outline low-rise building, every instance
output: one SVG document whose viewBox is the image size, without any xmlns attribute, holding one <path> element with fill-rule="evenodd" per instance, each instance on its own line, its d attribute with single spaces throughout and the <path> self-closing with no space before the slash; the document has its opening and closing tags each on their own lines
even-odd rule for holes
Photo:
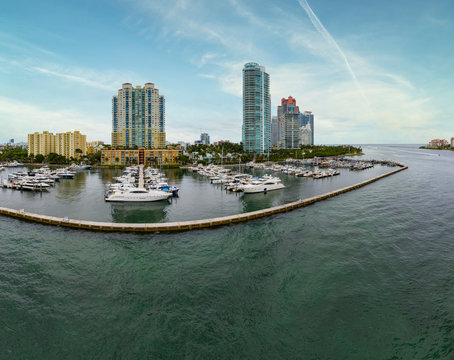
<svg viewBox="0 0 454 360">
<path fill-rule="evenodd" d="M 434 148 L 438 148 L 445 147 L 449 145 L 448 141 L 444 139 L 434 139 L 430 141 L 428 147 Z"/>
<path fill-rule="evenodd" d="M 450 141 L 450 147 L 453 148 L 454 148 L 454 137 L 452 137 Z"/>
<path fill-rule="evenodd" d="M 102 141 L 93 141 L 91 142 L 87 142 L 86 145 L 87 150 L 87 154 L 93 154 L 98 152 L 101 151 L 104 145 L 104 142 Z"/>
<path fill-rule="evenodd" d="M 179 161 L 178 159 L 182 152 L 181 148 L 155 149 L 146 149 L 142 147 L 136 149 L 123 150 L 112 148 L 114 149 L 101 149 L 101 165 L 120 165 L 125 166 L 139 164 L 154 166 L 165 165 L 178 165 Z"/>
</svg>

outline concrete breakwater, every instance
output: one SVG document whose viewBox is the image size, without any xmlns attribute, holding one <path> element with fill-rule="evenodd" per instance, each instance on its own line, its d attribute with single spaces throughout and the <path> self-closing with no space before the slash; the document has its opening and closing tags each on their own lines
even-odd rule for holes
<svg viewBox="0 0 454 360">
<path fill-rule="evenodd" d="M 324 194 L 261 210 L 216 218 L 178 222 L 164 223 L 122 223 L 96 222 L 84 220 L 77 220 L 31 213 L 21 210 L 17 210 L 0 207 L 0 214 L 39 223 L 79 229 L 116 232 L 163 232 L 182 231 L 219 226 L 256 219 L 288 211 L 315 203 L 362 187 L 386 177 L 397 173 L 408 168 L 408 167 L 398 163 L 399 168 L 379 176 L 361 182 L 356 184 L 332 191 Z"/>
</svg>

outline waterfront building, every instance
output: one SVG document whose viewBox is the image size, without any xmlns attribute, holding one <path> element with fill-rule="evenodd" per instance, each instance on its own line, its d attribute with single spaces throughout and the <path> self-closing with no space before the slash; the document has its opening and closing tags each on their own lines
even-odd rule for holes
<svg viewBox="0 0 454 360">
<path fill-rule="evenodd" d="M 125 166 L 139 164 L 154 166 L 165 165 L 178 165 L 179 161 L 178 157 L 182 154 L 182 149 L 179 147 L 164 149 L 146 149 L 143 147 L 133 150 L 122 150 L 113 148 L 111 149 L 101 149 L 101 165 L 120 165 Z"/>
<path fill-rule="evenodd" d="M 57 133 L 55 136 L 55 152 L 60 155 L 64 156 L 69 159 L 70 158 L 76 158 L 83 155 L 86 155 L 86 135 L 81 134 L 78 130 L 73 132 Z"/>
<path fill-rule="evenodd" d="M 242 137 L 243 147 L 244 151 L 251 152 L 264 153 L 270 151 L 271 141 L 271 102 L 269 89 L 270 85 L 269 74 L 265 73 L 265 68 L 255 63 L 246 63 L 243 69 L 243 116 Z"/>
<path fill-rule="evenodd" d="M 310 124 L 311 134 L 311 144 L 309 145 L 314 145 L 314 114 L 310 111 L 304 111 L 301 115 L 301 126 L 306 126 L 304 125 Z"/>
<path fill-rule="evenodd" d="M 124 83 L 116 96 L 112 97 L 112 146 L 117 147 L 119 146 L 129 148 L 139 146 L 154 149 L 164 148 L 166 144 L 165 121 L 165 103 L 164 96 L 159 94 L 159 90 L 155 87 L 153 83 L 146 83 L 142 89 L 141 86 L 134 87 L 129 83 Z"/>
<path fill-rule="evenodd" d="M 271 147 L 278 147 L 279 141 L 279 120 L 278 116 L 272 116 L 271 125 Z"/>
<path fill-rule="evenodd" d="M 299 148 L 299 142 L 301 122 L 301 114 L 294 98 L 290 96 L 287 99 L 283 98 L 281 100 L 281 104 L 278 108 L 278 130 L 279 136 L 278 145 L 280 148 L 291 149 Z"/>
<path fill-rule="evenodd" d="M 454 148 L 454 137 L 451 137 L 450 142 L 450 147 L 453 148 Z"/>
<path fill-rule="evenodd" d="M 299 145 L 312 145 L 312 130 L 309 122 L 305 125 L 300 127 L 299 134 Z"/>
<path fill-rule="evenodd" d="M 40 154 L 44 156 L 48 155 L 50 153 L 55 153 L 55 135 L 47 131 L 43 131 L 43 133 L 35 132 L 32 134 L 28 134 L 28 155 L 32 154 L 36 155 Z"/>
<path fill-rule="evenodd" d="M 450 145 L 447 140 L 443 139 L 434 139 L 429 142 L 428 147 L 434 148 L 438 148 L 445 147 Z"/>
<path fill-rule="evenodd" d="M 39 154 L 46 156 L 51 153 L 56 153 L 67 158 L 73 157 L 74 158 L 86 154 L 86 135 L 82 134 L 78 131 L 54 134 L 44 130 L 43 133 L 36 132 L 32 134 L 28 134 L 28 154 L 34 154 L 35 156 Z"/>
<path fill-rule="evenodd" d="M 202 144 L 206 145 L 210 145 L 210 135 L 209 137 L 208 133 L 202 133 L 200 137 L 200 140 Z"/>
</svg>

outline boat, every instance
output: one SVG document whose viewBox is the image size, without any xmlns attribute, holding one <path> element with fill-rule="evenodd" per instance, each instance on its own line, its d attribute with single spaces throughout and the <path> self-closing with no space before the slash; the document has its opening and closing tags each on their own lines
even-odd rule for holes
<svg viewBox="0 0 454 360">
<path fill-rule="evenodd" d="M 277 178 L 267 178 L 269 179 L 261 180 L 255 180 L 250 183 L 245 185 L 241 188 L 244 193 L 258 193 L 263 192 L 265 193 L 269 191 L 282 189 L 286 186 L 282 184 L 281 180 Z"/>
<path fill-rule="evenodd" d="M 111 193 L 107 194 L 104 201 L 115 202 L 151 202 L 156 201 L 165 200 L 172 196 L 172 192 L 167 192 L 160 190 L 148 190 L 144 188 L 128 188 L 130 189 L 119 190 L 115 190 Z"/>
<path fill-rule="evenodd" d="M 178 194 L 179 188 L 175 186 L 170 185 L 166 182 L 159 182 L 157 183 L 153 183 L 148 185 L 148 188 L 152 190 L 160 190 L 166 192 L 170 192 L 173 196 L 177 196 Z"/>
</svg>

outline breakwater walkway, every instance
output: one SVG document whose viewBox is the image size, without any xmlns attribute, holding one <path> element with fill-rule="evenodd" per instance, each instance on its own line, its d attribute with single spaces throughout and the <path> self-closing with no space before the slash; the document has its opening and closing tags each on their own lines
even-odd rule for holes
<svg viewBox="0 0 454 360">
<path fill-rule="evenodd" d="M 26 212 L 23 210 L 17 210 L 0 207 L 0 214 L 3 215 L 44 224 L 80 229 L 100 231 L 121 232 L 165 232 L 182 231 L 220 226 L 230 224 L 256 219 L 292 210 L 297 208 L 304 207 L 329 198 L 360 188 L 384 178 L 409 168 L 406 165 L 398 164 L 399 168 L 365 181 L 320 195 L 273 207 L 261 210 L 216 218 L 178 222 L 164 223 L 122 223 L 96 222 L 84 220 L 78 220 L 44 215 Z"/>
</svg>

